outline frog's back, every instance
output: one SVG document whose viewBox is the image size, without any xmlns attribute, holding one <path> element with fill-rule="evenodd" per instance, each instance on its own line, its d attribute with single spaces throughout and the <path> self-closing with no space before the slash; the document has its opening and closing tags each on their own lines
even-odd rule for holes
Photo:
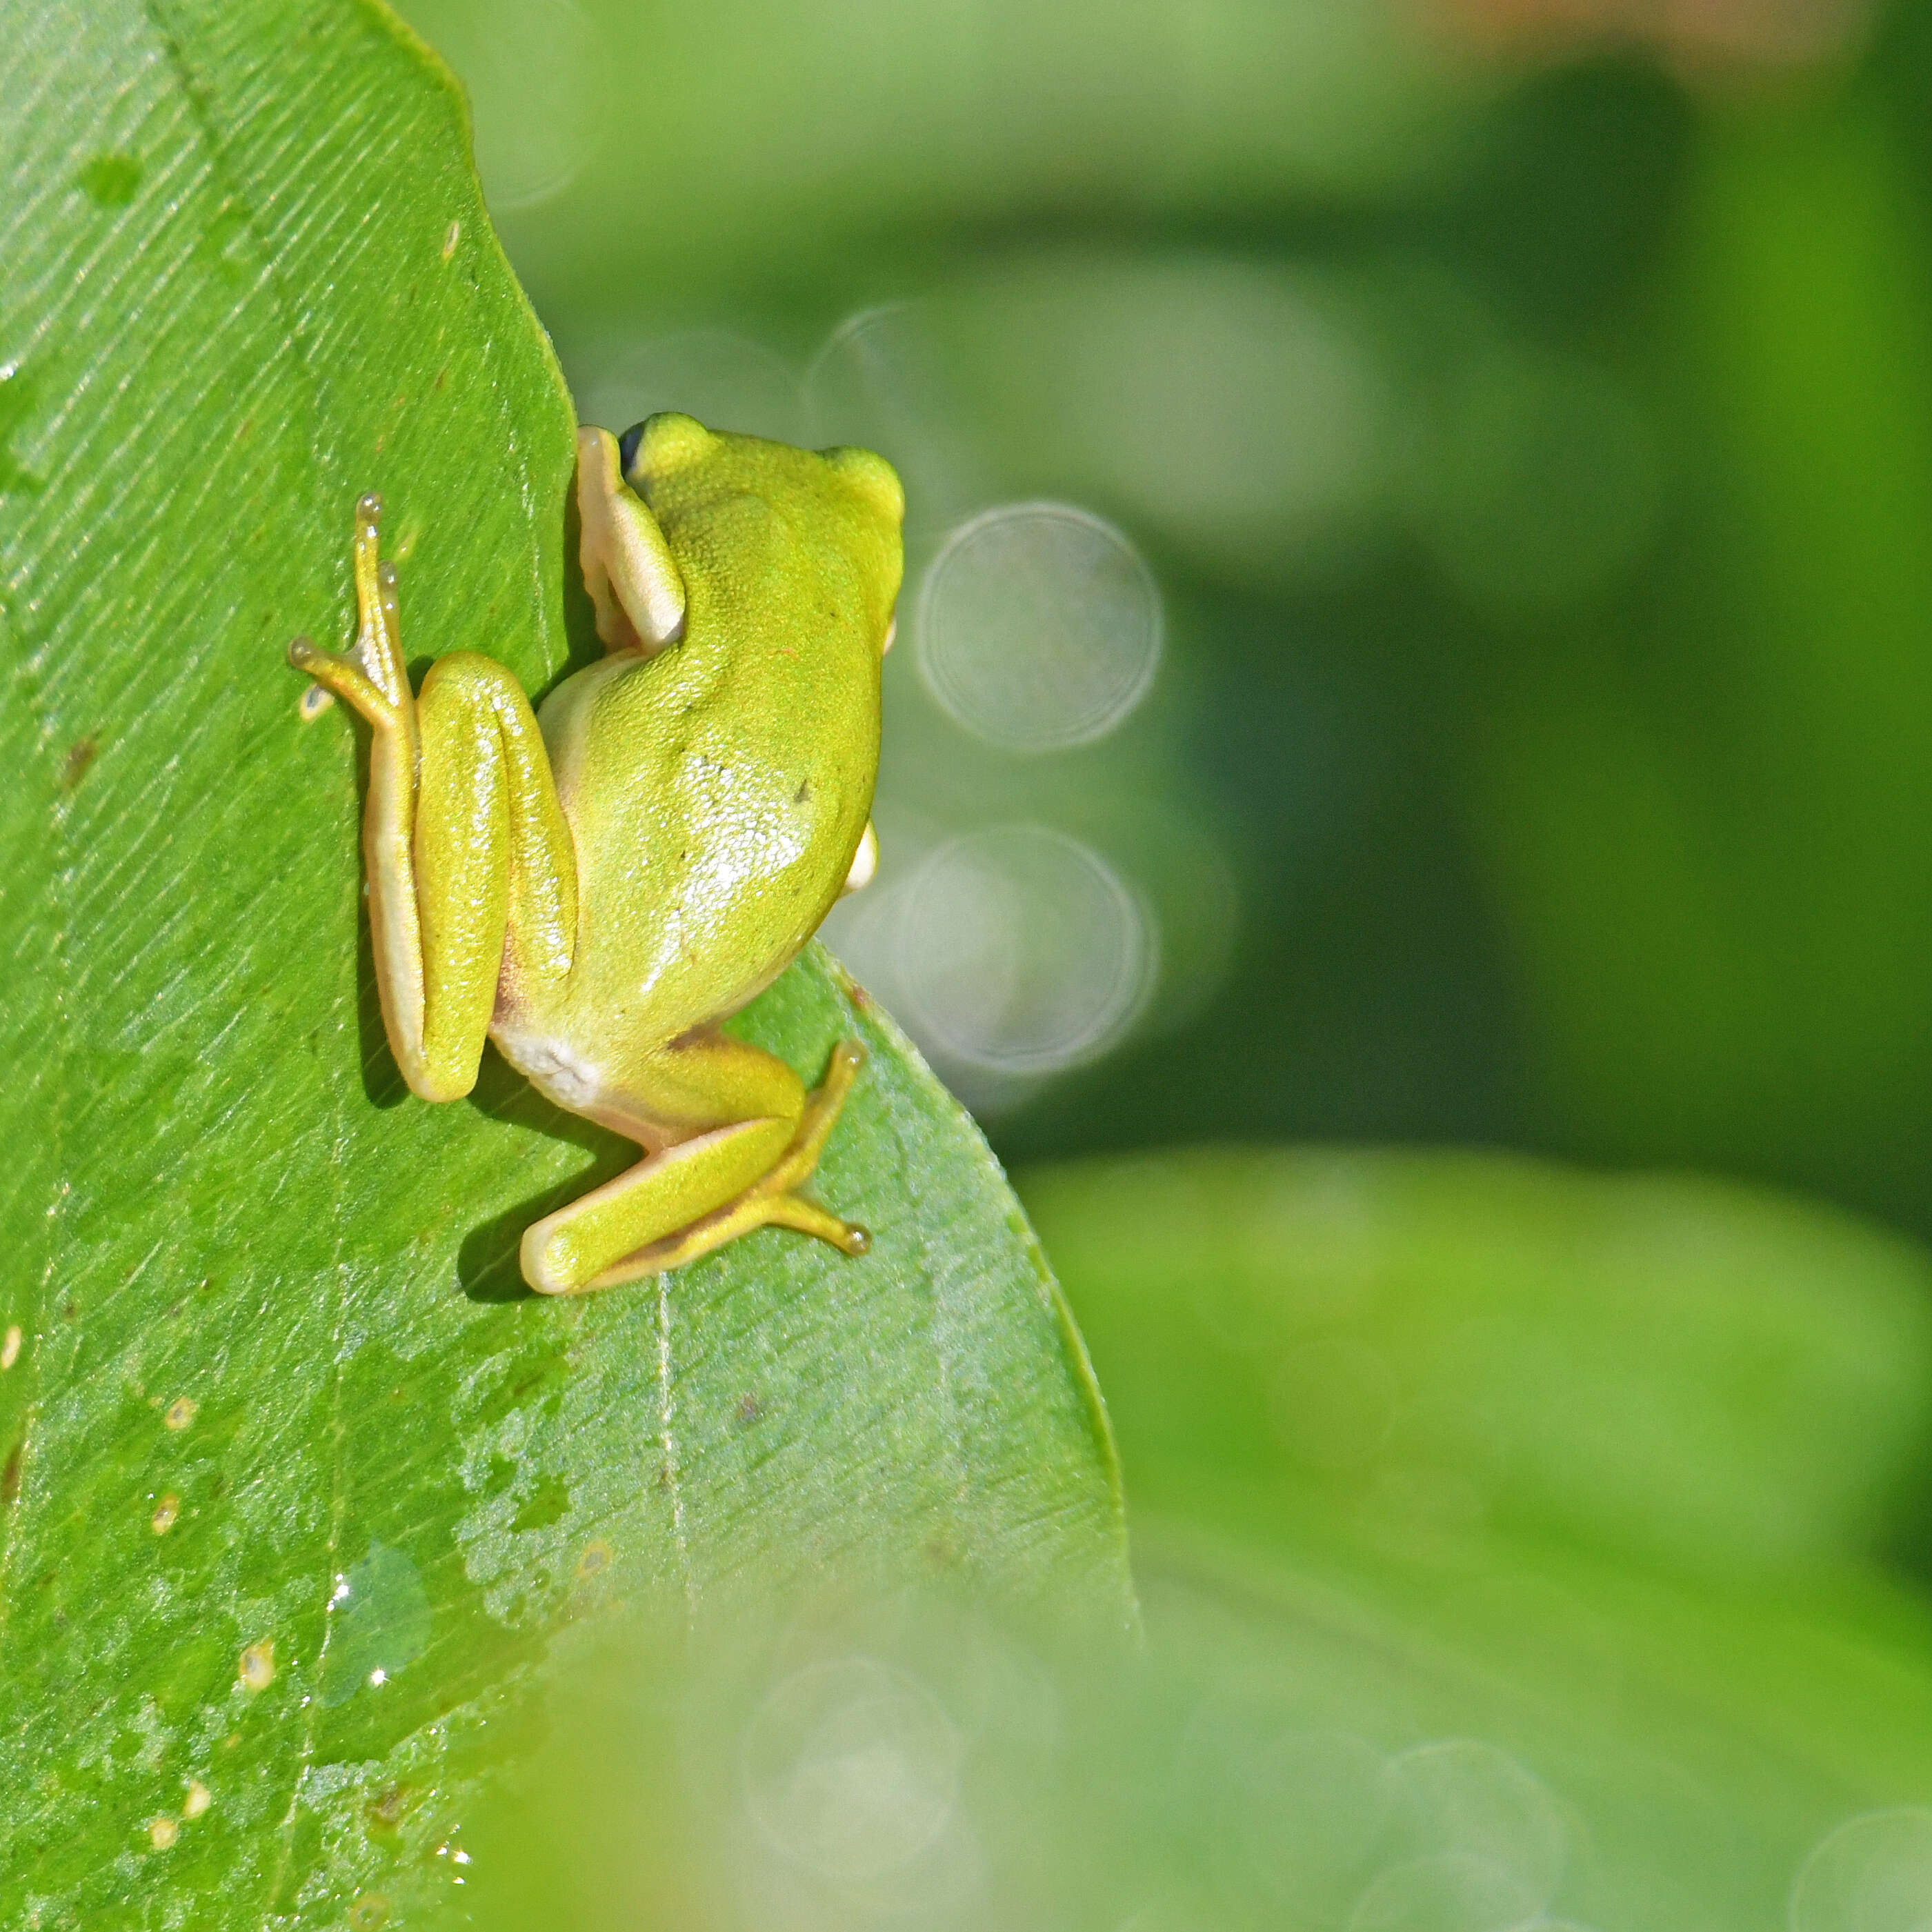
<svg viewBox="0 0 1932 1932">
<path fill-rule="evenodd" d="M 545 708 L 544 730 L 578 848 L 580 913 L 573 994 L 662 1039 L 736 1010 L 777 976 L 821 921 L 845 880 L 869 814 L 879 748 L 880 656 L 898 586 L 898 485 L 885 465 L 861 452 L 812 452 L 711 433 L 679 418 L 680 433 L 645 448 L 639 482 L 680 567 L 687 598 L 683 638 L 648 658 L 623 652 L 571 680 Z"/>
</svg>

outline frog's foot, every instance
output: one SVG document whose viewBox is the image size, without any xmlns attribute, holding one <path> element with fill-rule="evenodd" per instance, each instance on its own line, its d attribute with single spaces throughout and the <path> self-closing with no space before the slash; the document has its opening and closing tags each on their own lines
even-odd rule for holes
<svg viewBox="0 0 1932 1932">
<path fill-rule="evenodd" d="M 683 1227 L 633 1250 L 585 1280 L 550 1286 L 531 1270 L 532 1236 L 540 1256 L 545 1244 L 538 1232 L 551 1224 L 540 1223 L 526 1236 L 526 1278 L 544 1292 L 583 1293 L 605 1288 L 683 1265 L 761 1226 L 783 1226 L 816 1237 L 855 1257 L 869 1252 L 872 1237 L 864 1226 L 844 1221 L 796 1191 L 813 1172 L 866 1055 L 859 1042 L 845 1040 L 835 1048 L 825 1079 L 809 1098 L 789 1144 L 772 1166 L 734 1197 Z M 572 1212 L 568 1208 L 550 1221 L 561 1223 Z"/>
<path fill-rule="evenodd" d="M 352 557 L 359 626 L 354 645 L 346 652 L 325 651 L 304 635 L 293 639 L 287 649 L 290 663 L 351 705 L 375 728 L 406 728 L 413 703 L 401 654 L 396 580 L 393 566 L 379 559 L 380 499 L 371 493 L 358 500 L 355 512 Z"/>
<path fill-rule="evenodd" d="M 760 1183 L 726 1206 L 674 1234 L 634 1252 L 572 1292 L 585 1292 L 611 1286 L 680 1267 L 762 1226 L 784 1226 L 824 1240 L 850 1256 L 862 1256 L 870 1251 L 871 1236 L 863 1226 L 842 1220 L 806 1197 Z"/>
<path fill-rule="evenodd" d="M 800 1209 L 808 1209 L 827 1226 L 844 1231 L 844 1239 L 815 1226 L 806 1228 L 856 1254 L 867 1252 L 870 1238 L 863 1228 L 837 1220 L 796 1196 L 795 1190 L 812 1174 L 867 1055 L 864 1046 L 855 1040 L 844 1040 L 835 1046 L 824 1082 L 808 1098 L 797 1132 L 784 1156 L 750 1192 L 794 1202 Z M 786 1220 L 783 1225 L 801 1226 L 800 1220 Z"/>
<path fill-rule="evenodd" d="M 761 1226 L 784 1226 L 824 1240 L 851 1256 L 863 1256 L 871 1250 L 871 1235 L 862 1225 L 844 1221 L 796 1190 L 812 1175 L 866 1056 L 862 1044 L 848 1039 L 836 1046 L 824 1080 L 808 1098 L 796 1132 L 784 1155 L 767 1172 L 735 1199 L 689 1226 L 626 1256 L 586 1285 L 590 1289 L 602 1288 L 682 1265 Z"/>
</svg>

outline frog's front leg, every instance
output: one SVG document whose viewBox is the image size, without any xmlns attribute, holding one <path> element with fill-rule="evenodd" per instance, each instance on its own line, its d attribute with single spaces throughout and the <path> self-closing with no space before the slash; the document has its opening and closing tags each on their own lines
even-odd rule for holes
<svg viewBox="0 0 1932 1932">
<path fill-rule="evenodd" d="M 814 1235 L 854 1256 L 867 1252 L 871 1240 L 865 1228 L 843 1221 L 796 1191 L 812 1172 L 865 1056 L 862 1047 L 848 1040 L 836 1047 L 824 1084 L 809 1096 L 788 1066 L 750 1045 L 707 1029 L 658 1053 L 636 1084 L 652 1097 L 604 1096 L 593 1116 L 650 1146 L 665 1139 L 654 1112 L 723 1112 L 728 1123 L 670 1139 L 630 1170 L 526 1229 L 520 1249 L 523 1274 L 531 1286 L 550 1294 L 588 1292 L 680 1266 L 759 1226 L 776 1224 Z"/>
<path fill-rule="evenodd" d="M 290 645 L 290 662 L 353 706 L 371 727 L 374 740 L 363 832 L 379 992 L 390 1046 L 411 1090 L 428 1100 L 459 1099 L 472 1088 L 498 993 L 538 993 L 568 976 L 574 949 L 577 892 L 574 853 L 538 728 L 524 692 L 502 665 L 470 652 L 439 659 L 412 696 L 401 655 L 394 573 L 378 556 L 379 501 L 370 495 L 356 506 L 353 558 L 359 621 L 356 643 L 347 652 L 325 652 L 301 637 Z"/>
</svg>

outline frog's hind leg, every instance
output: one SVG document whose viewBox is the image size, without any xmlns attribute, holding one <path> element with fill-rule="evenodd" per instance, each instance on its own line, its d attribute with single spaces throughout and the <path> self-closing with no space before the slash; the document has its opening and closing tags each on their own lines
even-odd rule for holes
<svg viewBox="0 0 1932 1932">
<path fill-rule="evenodd" d="M 324 651 L 302 637 L 290 645 L 290 662 L 352 706 L 371 727 L 373 736 L 364 836 L 379 992 L 389 1043 L 411 1090 L 428 1100 L 458 1099 L 473 1087 L 488 1026 L 505 984 L 528 998 L 567 976 L 574 948 L 576 916 L 575 856 L 534 716 L 516 679 L 496 661 L 466 651 L 440 658 L 412 696 L 403 662 L 394 572 L 378 557 L 379 501 L 370 495 L 356 505 L 352 558 L 360 624 L 349 652 Z"/>
<path fill-rule="evenodd" d="M 782 1226 L 813 1235 L 854 1256 L 867 1252 L 871 1243 L 866 1229 L 842 1220 L 796 1191 L 812 1172 L 865 1056 L 856 1042 L 841 1042 L 820 1088 L 809 1096 L 784 1063 L 743 1042 L 711 1032 L 684 1041 L 664 1058 L 691 1086 L 691 1096 L 759 1107 L 756 1115 L 674 1141 L 617 1178 L 533 1226 L 524 1235 L 521 1263 L 526 1282 L 542 1293 L 584 1293 L 680 1266 L 760 1226 Z M 596 1117 L 647 1140 L 656 1128 L 640 1118 L 626 1129 L 621 1106 L 602 1106 Z M 653 1070 L 655 1088 L 670 1070 L 662 1064 Z"/>
</svg>

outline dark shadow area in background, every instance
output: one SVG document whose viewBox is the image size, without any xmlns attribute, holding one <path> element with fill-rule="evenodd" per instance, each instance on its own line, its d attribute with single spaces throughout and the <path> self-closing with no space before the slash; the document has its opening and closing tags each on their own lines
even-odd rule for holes
<svg viewBox="0 0 1932 1932">
<path fill-rule="evenodd" d="M 1901 1495 L 1871 1553 L 1880 1564 L 1922 1587 L 1932 1584 L 1932 1450 L 1923 1454 L 1900 1486 Z"/>
<path fill-rule="evenodd" d="M 1240 885 L 1241 932 L 1231 971 L 1207 1009 L 1174 1034 L 1147 1040 L 1060 1081 L 991 1131 L 1001 1156 L 1017 1162 L 1201 1139 L 1356 1138 L 1499 1144 L 1565 1154 L 1582 1152 L 1538 1090 L 1534 1036 L 1509 915 L 1472 834 L 1472 758 L 1492 694 L 1518 664 L 1576 650 L 1576 612 L 1511 623 L 1470 608 L 1418 546 L 1402 542 L 1360 560 L 1329 586 L 1245 596 L 1165 566 L 1177 636 L 1198 687 L 1190 766 L 1208 777 Z M 1644 335 L 1692 160 L 1696 112 L 1682 88 L 1642 57 L 1611 54 L 1529 76 L 1488 116 L 1442 196 L 1343 213 L 1292 207 L 1182 224 L 1171 242 L 1219 242 L 1257 256 L 1348 268 L 1433 261 L 1481 293 L 1525 339 L 1552 350 Z"/>
<path fill-rule="evenodd" d="M 1646 693 L 1641 722 L 1666 740 L 1698 724 L 1717 692 L 1749 721 L 1750 639 L 1726 608 L 1685 619 L 1672 603 L 1672 572 L 1712 573 L 1739 539 L 1706 530 L 1711 482 L 1696 370 L 1682 367 L 1687 218 L 1742 131 L 1834 114 L 1874 126 L 1905 162 L 1914 212 L 1932 209 L 1932 124 L 1923 107 L 1932 62 L 1932 4 L 1887 8 L 1859 72 L 1714 78 L 1692 90 L 1636 55 L 1574 58 L 1521 76 L 1478 122 L 1441 190 L 1352 211 L 1295 206 L 1143 226 L 1143 242 L 1218 244 L 1297 266 L 1438 265 L 1490 304 L 1524 349 L 1606 367 L 1658 412 L 1670 476 L 1658 543 L 1628 578 L 1546 614 L 1498 614 L 1472 603 L 1414 543 L 1358 562 L 1324 595 L 1289 589 L 1244 600 L 1162 566 L 1200 700 L 1190 764 L 1210 779 L 1241 887 L 1242 934 L 1231 973 L 1208 1007 L 1178 1033 L 1138 1042 L 992 1126 L 1001 1156 L 1017 1162 L 1202 1140 L 1359 1138 L 1486 1143 L 1619 1166 L 1688 1166 L 1817 1194 L 1927 1235 L 1932 1233 L 1932 1119 L 1876 1148 L 1852 1117 L 1813 1105 L 1798 1128 L 1778 1125 L 1742 1087 L 1724 1119 L 1682 1105 L 1665 1074 L 1615 1120 L 1552 1059 L 1528 964 L 1543 909 L 1502 874 L 1513 828 L 1498 816 L 1487 761 L 1496 712 L 1525 687 L 1574 690 L 1576 730 L 1590 738 L 1589 694 L 1604 684 Z M 1772 746 L 1759 755 L 1772 808 L 1716 820 L 1681 799 L 1686 838 L 1708 847 L 1742 825 L 1745 859 L 1804 892 L 1808 881 L 1779 810 L 1794 781 Z M 1863 985 L 1805 988 L 1796 948 L 1781 997 L 1862 999 Z M 1606 1000 L 1594 1052 L 1616 1060 L 1618 1028 L 1641 1022 Z M 1764 1054 L 1816 1052 L 1766 1030 Z M 1923 843 L 1928 828 L 1902 816 L 1899 836 Z M 1735 804 L 1736 783 L 1717 772 L 1712 782 Z"/>
<path fill-rule="evenodd" d="M 1680 212 L 1696 134 L 1696 114 L 1684 89 L 1647 61 L 1612 56 L 1561 67 L 1528 79 L 1487 118 L 1476 161 L 1442 206 L 1413 223 L 1406 238 L 1453 261 L 1532 334 L 1549 342 L 1581 337 L 1600 343 L 1606 328 L 1642 327 Z"/>
<path fill-rule="evenodd" d="M 1538 1141 L 1510 938 L 1468 840 L 1452 760 L 1467 696 L 1439 662 L 1462 653 L 1461 640 L 1447 644 L 1427 676 L 1405 661 L 1402 644 L 1420 630 L 1444 639 L 1466 626 L 1424 588 L 1398 584 L 1372 608 L 1358 598 L 1298 608 L 1186 588 L 1187 628 L 1210 631 L 1218 646 L 1190 665 L 1198 687 L 1188 763 L 1205 777 L 1240 884 L 1241 928 L 1227 979 L 1204 1011 L 1178 1031 L 1145 1040 L 1054 1084 L 1031 1105 L 990 1126 L 999 1155 L 1013 1163 L 1176 1142 L 1314 1138 L 1522 1143 Z"/>
</svg>

